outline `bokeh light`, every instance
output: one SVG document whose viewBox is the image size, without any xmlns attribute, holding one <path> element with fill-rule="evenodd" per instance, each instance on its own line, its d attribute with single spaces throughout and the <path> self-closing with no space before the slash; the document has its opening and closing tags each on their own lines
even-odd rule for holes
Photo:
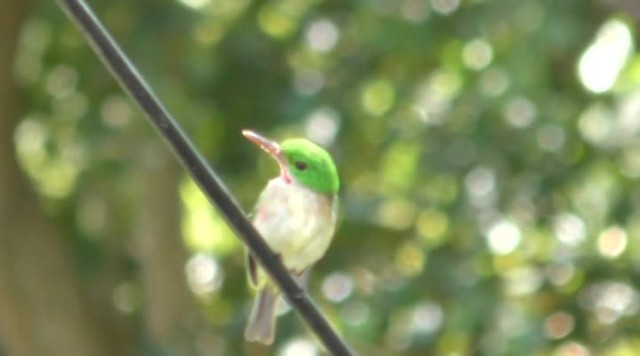
<svg viewBox="0 0 640 356">
<path fill-rule="evenodd" d="M 393 106 L 395 99 L 395 91 L 390 82 L 383 80 L 376 80 L 366 85 L 361 94 L 361 105 L 366 112 L 374 116 L 379 116 L 385 113 Z"/>
<path fill-rule="evenodd" d="M 483 166 L 475 168 L 468 173 L 465 179 L 465 183 L 467 190 L 467 192 L 474 204 L 480 206 L 484 206 L 492 204 L 496 196 L 496 186 L 495 175 L 493 171 L 487 167 L 481 167 Z"/>
<path fill-rule="evenodd" d="M 504 108 L 504 116 L 506 121 L 515 128 L 527 128 L 533 123 L 537 115 L 537 108 L 533 102 L 525 97 L 515 97 L 508 101 Z"/>
<path fill-rule="evenodd" d="M 435 11 L 439 13 L 444 15 L 448 15 L 456 11 L 460 5 L 460 0 L 431 0 L 431 4 L 434 10 Z"/>
<path fill-rule="evenodd" d="M 318 354 L 318 350 L 315 345 L 312 341 L 307 339 L 298 338 L 289 341 L 281 348 L 277 355 L 282 356 L 314 356 Z"/>
<path fill-rule="evenodd" d="M 614 281 L 604 281 L 587 286 L 580 295 L 580 302 L 583 307 L 591 311 L 599 322 L 603 324 L 608 325 L 615 323 L 621 318 L 627 316 L 636 316 L 640 308 L 640 301 L 638 293 L 636 289 L 625 283 Z"/>
<path fill-rule="evenodd" d="M 597 242 L 597 246 L 599 253 L 605 257 L 613 259 L 619 257 L 625 250 L 627 246 L 628 239 L 627 234 L 625 230 L 618 226 L 613 226 L 606 229 L 602 232 L 598 238 Z"/>
<path fill-rule="evenodd" d="M 564 311 L 558 311 L 546 318 L 544 327 L 545 335 L 552 339 L 561 339 L 565 337 L 571 333 L 574 328 L 575 324 L 575 319 L 571 314 Z"/>
<path fill-rule="evenodd" d="M 493 57 L 493 49 L 489 43 L 482 39 L 474 39 L 465 45 L 462 53 L 463 59 L 464 64 L 470 69 L 478 71 L 483 69 L 490 65 L 492 61 Z"/>
<path fill-rule="evenodd" d="M 371 313 L 371 308 L 366 304 L 362 302 L 352 301 L 344 305 L 341 311 L 341 315 L 347 325 L 356 327 L 365 324 L 369 318 Z"/>
<path fill-rule="evenodd" d="M 324 76 L 322 72 L 317 70 L 309 69 L 302 69 L 295 72 L 294 83 L 295 87 L 298 92 L 304 95 L 310 96 L 318 93 L 324 86 L 326 81 Z"/>
<path fill-rule="evenodd" d="M 493 253 L 501 255 L 507 254 L 513 252 L 521 242 L 522 236 L 521 232 L 517 225 L 510 221 L 506 220 L 500 220 L 491 225 L 486 235 L 488 246 Z"/>
<path fill-rule="evenodd" d="M 306 31 L 306 40 L 309 47 L 320 52 L 326 52 L 332 50 L 338 42 L 339 38 L 339 30 L 334 23 L 327 19 L 321 19 L 313 22 L 309 25 Z"/>
<path fill-rule="evenodd" d="M 307 118 L 307 122 L 305 132 L 307 137 L 313 141 L 318 143 L 328 148 L 334 141 L 339 129 L 340 119 L 338 111 L 331 107 L 321 107 L 310 112 Z"/>
<path fill-rule="evenodd" d="M 218 263 L 214 257 L 201 253 L 195 255 L 187 262 L 186 267 L 187 279 L 191 288 L 195 294 L 201 297 L 210 297 L 210 294 L 216 291 L 222 284 L 224 276 Z"/>
<path fill-rule="evenodd" d="M 582 55 L 578 63 L 578 73 L 583 85 L 589 90 L 595 93 L 602 93 L 608 91 L 614 84 L 623 66 L 627 60 L 633 48 L 633 39 L 630 31 L 628 27 L 623 21 L 614 18 L 603 24 L 593 42 L 585 51 Z"/>
<path fill-rule="evenodd" d="M 353 293 L 354 285 L 352 278 L 348 274 L 338 272 L 331 274 L 325 278 L 322 284 L 322 290 L 324 297 L 331 301 L 335 303 L 340 302 L 345 300 Z"/>
<path fill-rule="evenodd" d="M 554 229 L 556 238 L 563 243 L 570 246 L 576 246 L 585 240 L 586 234 L 586 227 L 584 221 L 577 215 L 570 213 L 562 213 L 555 217 L 554 222 Z"/>
<path fill-rule="evenodd" d="M 209 202 L 191 179 L 185 178 L 181 184 L 180 193 L 185 208 L 182 226 L 182 230 L 185 241 L 190 248 L 196 251 L 207 251 L 219 255 L 228 254 L 236 250 L 239 246 L 231 231 L 225 222 L 214 209 Z"/>
</svg>

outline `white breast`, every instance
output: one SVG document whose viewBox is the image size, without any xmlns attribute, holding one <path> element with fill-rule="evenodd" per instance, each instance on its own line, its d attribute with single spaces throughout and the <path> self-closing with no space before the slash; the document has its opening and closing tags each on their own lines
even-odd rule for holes
<svg viewBox="0 0 640 356">
<path fill-rule="evenodd" d="M 260 196 L 255 212 L 254 225 L 272 249 L 281 255 L 285 266 L 290 270 L 301 273 L 322 257 L 328 248 L 334 232 L 336 220 L 336 213 L 333 199 L 315 192 L 294 182 L 290 183 L 284 181 L 280 178 L 275 178 L 269 182 L 267 186 Z"/>
</svg>

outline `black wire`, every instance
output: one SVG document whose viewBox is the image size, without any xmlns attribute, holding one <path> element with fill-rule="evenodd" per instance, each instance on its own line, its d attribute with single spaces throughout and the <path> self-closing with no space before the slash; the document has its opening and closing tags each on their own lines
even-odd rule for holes
<svg viewBox="0 0 640 356">
<path fill-rule="evenodd" d="M 58 0 L 58 4 L 81 29 L 85 38 L 121 85 L 134 99 L 142 109 L 152 124 L 156 128 L 209 199 L 218 209 L 235 232 L 278 285 L 291 305 L 308 324 L 329 351 L 335 355 L 353 355 L 344 342 L 337 334 L 307 295 L 295 282 L 246 217 L 239 206 L 207 163 L 200 155 L 175 121 L 152 92 L 141 76 L 99 21 L 87 4 L 82 0 Z"/>
</svg>

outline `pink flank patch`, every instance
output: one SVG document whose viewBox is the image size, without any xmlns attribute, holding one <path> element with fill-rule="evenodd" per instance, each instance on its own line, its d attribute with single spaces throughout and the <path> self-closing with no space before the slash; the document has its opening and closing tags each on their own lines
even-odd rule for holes
<svg viewBox="0 0 640 356">
<path fill-rule="evenodd" d="M 268 209 L 262 209 L 258 211 L 257 218 L 256 220 L 262 221 L 268 218 L 269 214 L 267 210 Z"/>
</svg>

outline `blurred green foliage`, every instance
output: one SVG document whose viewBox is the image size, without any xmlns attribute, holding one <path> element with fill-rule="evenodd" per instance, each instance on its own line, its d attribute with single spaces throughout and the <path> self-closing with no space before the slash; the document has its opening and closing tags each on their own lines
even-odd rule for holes
<svg viewBox="0 0 640 356">
<path fill-rule="evenodd" d="M 640 273 L 640 188 L 640 55 L 637 51 L 640 18 L 633 0 L 610 6 L 596 0 L 398 0 L 318 1 L 183 0 L 171 2 L 145 1 L 94 1 L 95 10 L 247 211 L 277 166 L 242 138 L 239 130 L 250 127 L 275 138 L 306 136 L 329 148 L 338 163 L 342 180 L 340 229 L 326 257 L 313 269 L 309 291 L 350 345 L 362 355 L 528 355 L 631 355 L 640 347 Z M 27 113 L 15 132 L 18 159 L 40 194 L 47 210 L 73 239 L 87 281 L 100 272 L 112 235 L 129 240 L 138 209 L 145 209 L 137 191 L 143 182 L 132 173 L 136 166 L 153 165 L 167 151 L 76 30 L 52 2 L 38 2 L 24 25 L 14 73 L 28 97 Z M 182 236 L 192 256 L 186 267 L 191 289 L 217 345 L 202 354 L 237 354 L 267 351 L 245 347 L 242 332 L 251 297 L 244 278 L 243 249 L 187 176 L 176 187 L 182 202 Z M 285 355 L 315 354 L 319 348 L 291 311 L 279 319 L 275 353 Z M 126 257 L 113 313 L 135 320 L 144 307 L 135 276 L 139 267 L 134 256 Z M 107 180 L 117 202 L 107 204 L 101 187 Z"/>
</svg>

